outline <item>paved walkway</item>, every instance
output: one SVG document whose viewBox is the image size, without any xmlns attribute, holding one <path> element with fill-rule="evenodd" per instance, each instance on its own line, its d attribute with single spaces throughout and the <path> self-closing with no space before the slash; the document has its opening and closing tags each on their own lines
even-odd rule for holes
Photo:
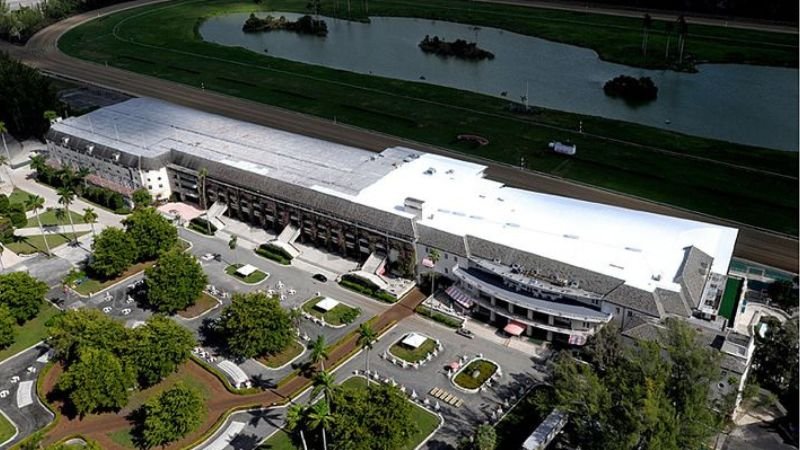
<svg viewBox="0 0 800 450">
<path fill-rule="evenodd" d="M 45 235 L 62 234 L 69 234 L 73 233 L 73 226 L 69 225 L 49 226 L 43 226 L 41 230 L 37 227 L 23 228 L 14 230 L 14 234 L 17 236 L 34 236 L 41 235 L 43 230 Z M 92 228 L 91 224 L 74 224 L 74 230 L 76 233 L 85 232 L 91 232 Z M 95 223 L 94 231 L 100 231 L 100 227 Z"/>
</svg>

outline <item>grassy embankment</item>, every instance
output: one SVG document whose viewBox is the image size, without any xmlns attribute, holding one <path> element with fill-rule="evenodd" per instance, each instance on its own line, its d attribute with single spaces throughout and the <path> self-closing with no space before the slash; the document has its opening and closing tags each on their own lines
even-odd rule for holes
<svg viewBox="0 0 800 450">
<path fill-rule="evenodd" d="M 796 171 L 798 154 L 714 141 L 628 123 L 547 110 L 529 116 L 509 112 L 507 100 L 430 85 L 368 76 L 287 61 L 245 50 L 202 42 L 196 28 L 209 15 L 260 10 L 305 11 L 306 2 L 298 0 L 267 1 L 261 4 L 231 0 L 199 0 L 158 5 L 122 12 L 84 24 L 61 38 L 60 47 L 70 55 L 121 68 L 216 91 L 387 133 L 514 165 L 524 156 L 528 168 L 581 182 L 791 234 L 797 235 L 798 200 Z M 444 0 L 415 4 L 390 0 L 370 4 L 370 14 L 441 18 L 503 28 L 580 45 L 590 44 L 606 59 L 633 64 L 642 63 L 635 54 L 641 43 L 641 28 L 639 20 Z M 691 26 L 686 50 L 709 62 L 742 61 L 797 66 L 797 46 L 793 36 L 709 27 Z M 547 143 L 552 140 L 571 141 L 581 149 L 575 157 L 567 158 L 547 152 Z M 456 139 L 459 133 L 477 134 L 490 139 L 486 147 L 473 147 Z M 659 32 L 651 32 L 650 45 L 659 46 Z M 586 135 L 576 132 L 580 120 Z M 323 3 L 323 14 L 333 6 Z"/>
</svg>

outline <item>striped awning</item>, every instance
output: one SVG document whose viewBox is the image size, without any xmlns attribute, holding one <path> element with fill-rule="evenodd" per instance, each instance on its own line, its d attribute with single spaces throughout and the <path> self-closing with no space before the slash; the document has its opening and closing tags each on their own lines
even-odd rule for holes
<svg viewBox="0 0 800 450">
<path fill-rule="evenodd" d="M 585 344 L 587 339 L 586 340 L 586 336 L 574 334 L 569 336 L 568 343 L 571 345 L 575 345 L 580 346 Z"/>
<path fill-rule="evenodd" d="M 455 286 L 451 286 L 445 291 L 447 295 L 451 297 L 455 302 L 467 309 L 471 308 L 475 303 L 473 299 Z"/>
</svg>

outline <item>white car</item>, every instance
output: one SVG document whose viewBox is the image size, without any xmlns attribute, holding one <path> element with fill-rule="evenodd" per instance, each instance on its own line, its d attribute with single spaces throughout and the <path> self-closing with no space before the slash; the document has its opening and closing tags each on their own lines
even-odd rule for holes
<svg viewBox="0 0 800 450">
<path fill-rule="evenodd" d="M 214 259 L 215 257 L 216 256 L 212 253 L 207 253 L 203 255 L 202 255 L 200 259 L 203 261 L 209 261 Z"/>
<path fill-rule="evenodd" d="M 32 366 L 30 366 L 27 368 L 27 372 L 33 374 L 35 374 L 37 371 L 36 367 Z"/>
<path fill-rule="evenodd" d="M 13 384 L 18 383 L 20 381 L 20 377 L 15 375 L 10 378 L 10 382 Z"/>
<path fill-rule="evenodd" d="M 101 310 L 105 313 L 110 313 L 112 310 L 112 308 L 107 306 L 108 307 L 105 307 Z"/>
<path fill-rule="evenodd" d="M 134 303 L 135 299 L 133 297 L 129 296 L 128 296 L 126 300 L 126 304 L 130 304 Z"/>
<path fill-rule="evenodd" d="M 129 315 L 131 313 L 131 309 L 130 308 L 126 308 L 122 310 L 121 311 L 122 315 Z"/>
<path fill-rule="evenodd" d="M 9 390 L 4 390 L 0 391 L 0 398 L 6 398 L 10 394 Z"/>
</svg>

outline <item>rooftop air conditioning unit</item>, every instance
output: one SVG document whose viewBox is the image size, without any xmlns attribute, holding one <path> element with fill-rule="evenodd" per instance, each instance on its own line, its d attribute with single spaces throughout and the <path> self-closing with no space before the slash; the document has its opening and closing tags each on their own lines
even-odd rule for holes
<svg viewBox="0 0 800 450">
<path fill-rule="evenodd" d="M 494 258 L 493 261 L 495 264 L 499 264 L 501 263 L 501 259 L 499 258 Z"/>
<path fill-rule="evenodd" d="M 430 167 L 423 173 L 427 175 L 432 175 L 436 173 L 436 169 L 432 167 Z"/>
<path fill-rule="evenodd" d="M 67 145 L 69 142 L 69 137 L 63 137 L 62 139 L 62 143 L 63 145 Z"/>
</svg>

